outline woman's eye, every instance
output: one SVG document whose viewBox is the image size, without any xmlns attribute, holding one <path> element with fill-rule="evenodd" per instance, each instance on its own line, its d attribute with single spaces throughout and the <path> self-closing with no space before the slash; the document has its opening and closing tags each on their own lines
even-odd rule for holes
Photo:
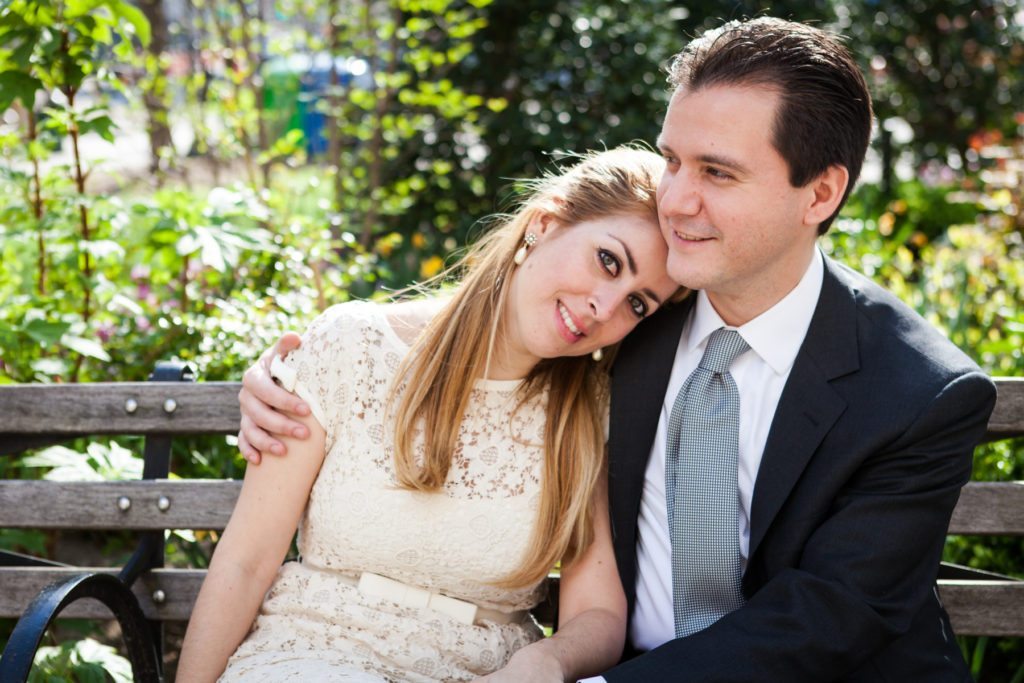
<svg viewBox="0 0 1024 683">
<path fill-rule="evenodd" d="M 637 317 L 642 318 L 646 317 L 648 310 L 646 302 L 642 297 L 636 296 L 629 296 L 629 303 L 633 312 Z"/>
<path fill-rule="evenodd" d="M 599 249 L 598 254 L 602 267 L 612 275 L 615 276 L 619 273 L 620 267 L 620 263 L 617 257 L 611 253 L 603 249 Z"/>
</svg>

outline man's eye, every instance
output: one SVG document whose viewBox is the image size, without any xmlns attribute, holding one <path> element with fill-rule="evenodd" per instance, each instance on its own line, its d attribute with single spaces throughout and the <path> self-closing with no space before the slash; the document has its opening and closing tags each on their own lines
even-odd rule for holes
<svg viewBox="0 0 1024 683">
<path fill-rule="evenodd" d="M 599 249 L 598 254 L 602 267 L 613 276 L 616 276 L 619 272 L 621 266 L 617 257 L 611 253 L 603 249 Z"/>
<path fill-rule="evenodd" d="M 731 175 L 719 169 L 715 168 L 708 168 L 706 172 L 713 177 L 717 179 L 730 179 L 733 177 Z"/>
<path fill-rule="evenodd" d="M 646 302 L 642 297 L 636 296 L 629 296 L 629 302 L 632 310 L 635 315 L 640 318 L 646 317 L 648 310 Z"/>
</svg>

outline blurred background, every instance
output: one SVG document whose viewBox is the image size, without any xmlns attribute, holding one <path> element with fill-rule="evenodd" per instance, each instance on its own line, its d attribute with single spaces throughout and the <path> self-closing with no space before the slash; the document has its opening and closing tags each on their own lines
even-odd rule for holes
<svg viewBox="0 0 1024 683">
<path fill-rule="evenodd" d="M 0 5 L 0 383 L 141 380 L 163 359 L 186 359 L 205 380 L 234 380 L 283 330 L 301 330 L 319 310 L 352 297 L 377 297 L 435 274 L 484 229 L 481 219 L 510 207 L 519 180 L 550 171 L 572 152 L 655 139 L 668 98 L 663 66 L 690 36 L 721 21 L 766 14 L 814 23 L 846 35 L 874 91 L 877 125 L 865 173 L 842 217 L 822 243 L 826 252 L 875 278 L 917 309 L 993 375 L 1024 375 L 1024 259 L 1021 181 L 1024 176 L 1024 8 L 1015 0 L 805 0 L 801 2 L 686 2 L 662 0 L 322 0 L 276 2 L 239 0 L 13 0 Z M 5 478 L 138 477 L 137 442 L 71 444 L 79 459 L 54 449 L 0 460 Z M 60 680 L 123 680 L 124 669 L 105 627 L 69 622 L 56 632 L 39 665 Z M 1024 682 L 1024 646 L 1013 640 L 963 639 L 965 654 L 980 682 Z M 231 440 L 179 442 L 174 466 L 183 476 L 240 477 L 243 465 Z M 1022 542 L 952 538 L 948 560 L 1024 577 Z M 977 451 L 975 479 L 1024 479 L 1020 443 L 1006 442 Z M 51 554 L 82 552 L 80 543 L 45 533 L 0 530 L 0 547 Z M 168 537 L 171 563 L 204 565 L 216 535 Z M 102 557 L 115 565 L 131 552 L 130 538 L 102 540 Z"/>
</svg>

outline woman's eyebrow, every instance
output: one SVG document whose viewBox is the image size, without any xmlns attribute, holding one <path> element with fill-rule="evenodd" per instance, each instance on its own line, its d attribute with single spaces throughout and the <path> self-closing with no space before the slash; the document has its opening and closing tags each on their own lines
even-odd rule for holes
<svg viewBox="0 0 1024 683">
<path fill-rule="evenodd" d="M 611 233 L 607 233 L 609 237 L 619 243 L 623 249 L 625 253 L 628 267 L 632 275 L 636 276 L 637 272 L 635 261 L 629 248 L 624 241 Z"/>
</svg>

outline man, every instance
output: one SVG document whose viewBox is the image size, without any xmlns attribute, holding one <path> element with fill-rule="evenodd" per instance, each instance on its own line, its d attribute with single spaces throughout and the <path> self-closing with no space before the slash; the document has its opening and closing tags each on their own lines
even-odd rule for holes
<svg viewBox="0 0 1024 683">
<path fill-rule="evenodd" d="M 699 292 L 685 306 L 654 316 L 624 341 L 614 369 L 609 447 L 609 491 L 616 557 L 630 613 L 629 648 L 622 664 L 604 674 L 605 681 L 964 681 L 970 678 L 933 585 L 948 522 L 994 402 L 994 387 L 970 360 L 905 306 L 866 279 L 824 257 L 815 245 L 847 198 L 861 166 L 870 133 L 871 105 L 865 82 L 849 53 L 833 35 L 800 24 L 765 18 L 725 26 L 694 41 L 671 64 L 674 91 L 658 143 L 668 165 L 658 193 L 672 279 Z M 271 443 L 246 417 L 243 452 Z M 272 432 L 289 426 L 257 405 L 248 410 Z"/>
</svg>

